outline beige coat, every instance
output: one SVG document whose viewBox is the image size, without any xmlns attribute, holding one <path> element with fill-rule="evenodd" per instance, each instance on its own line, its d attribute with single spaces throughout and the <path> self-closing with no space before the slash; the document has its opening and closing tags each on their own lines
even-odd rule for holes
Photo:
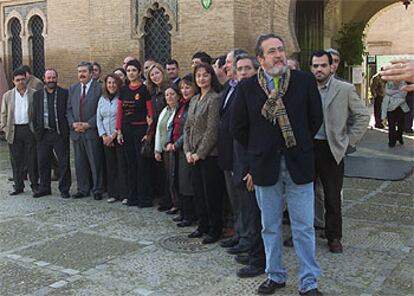
<svg viewBox="0 0 414 296">
<path fill-rule="evenodd" d="M 187 120 L 184 129 L 184 145 L 183 149 L 185 153 L 189 152 L 197 154 L 201 159 L 205 159 L 208 156 L 217 156 L 218 124 L 219 126 L 219 104 L 220 102 L 218 94 L 211 90 L 205 96 L 201 101 L 200 98 L 200 94 L 194 96 L 191 100 L 188 112 Z"/>
<path fill-rule="evenodd" d="M 359 97 L 354 86 L 349 83 L 341 81 L 332 77 L 332 78 L 325 102 L 323 102 L 323 111 L 325 128 L 328 142 L 332 153 L 338 164 L 341 161 L 345 154 L 348 145 L 355 145 L 362 137 L 366 131 L 369 124 L 370 116 L 368 110 Z"/>
<path fill-rule="evenodd" d="M 15 93 L 15 87 L 5 93 L 2 100 L 0 122 L 0 130 L 5 132 L 6 139 L 9 144 L 13 144 L 14 140 L 14 134 L 15 128 L 14 121 Z M 35 91 L 28 87 L 27 94 L 28 101 L 29 123 L 29 127 L 34 134 L 33 121 L 33 95 Z"/>
</svg>

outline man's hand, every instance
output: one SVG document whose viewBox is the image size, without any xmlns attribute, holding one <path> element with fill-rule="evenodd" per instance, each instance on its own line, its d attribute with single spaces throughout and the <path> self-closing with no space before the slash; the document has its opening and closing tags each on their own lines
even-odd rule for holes
<svg viewBox="0 0 414 296">
<path fill-rule="evenodd" d="M 122 133 L 118 132 L 117 136 L 117 140 L 118 144 L 123 145 L 124 141 Z"/>
<path fill-rule="evenodd" d="M 113 137 L 107 135 L 103 135 L 102 137 L 103 141 L 103 144 L 106 146 L 111 147 L 113 146 L 113 142 L 114 138 L 111 138 Z"/>
<path fill-rule="evenodd" d="M 186 155 L 186 159 L 189 164 L 193 164 L 194 162 L 192 157 L 192 153 L 191 152 L 187 152 Z"/>
<path fill-rule="evenodd" d="M 175 151 L 175 145 L 172 143 L 168 143 L 166 147 L 166 151 Z"/>
<path fill-rule="evenodd" d="M 157 152 L 155 152 L 155 156 L 154 154 L 156 161 L 161 162 L 162 161 L 162 157 L 161 153 Z"/>
<path fill-rule="evenodd" d="M 391 65 L 387 65 L 383 66 L 383 70 L 380 73 L 382 79 L 388 81 L 404 81 L 414 83 L 414 59 L 396 59 L 391 61 Z M 414 85 L 410 85 L 404 86 L 400 90 L 410 91 L 414 91 Z"/>
<path fill-rule="evenodd" d="M 253 192 L 254 190 L 254 185 L 252 176 L 248 173 L 243 179 L 246 183 L 246 187 L 249 192 Z"/>
<path fill-rule="evenodd" d="M 193 161 L 193 165 L 194 164 L 201 159 L 200 158 L 198 155 L 198 154 L 195 153 L 191 155 Z"/>
</svg>

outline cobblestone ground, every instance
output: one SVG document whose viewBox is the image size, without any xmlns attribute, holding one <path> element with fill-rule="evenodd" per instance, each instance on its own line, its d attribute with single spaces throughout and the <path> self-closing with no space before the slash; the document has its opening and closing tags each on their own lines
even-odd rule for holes
<svg viewBox="0 0 414 296">
<path fill-rule="evenodd" d="M 12 185 L 7 180 L 11 173 L 6 143 L 0 142 L 0 296 L 33 295 L 128 295 L 254 295 L 265 275 L 252 279 L 238 279 L 235 274 L 240 267 L 229 254 L 217 245 L 205 246 L 198 240 L 189 240 L 185 237 L 192 229 L 178 229 L 168 216 L 163 213 L 158 213 L 155 207 L 146 209 L 128 208 L 119 204 L 108 204 L 104 201 L 95 201 L 90 198 L 78 200 L 60 198 L 55 183 L 52 196 L 34 199 L 28 191 L 16 197 L 7 195 Z M 402 181 L 395 182 L 345 178 L 343 212 L 344 220 L 344 253 L 339 255 L 329 253 L 325 241 L 319 238 L 317 242 L 317 257 L 323 272 L 320 281 L 320 289 L 327 295 L 414 295 L 413 216 L 413 174 Z M 298 264 L 293 249 L 286 247 L 284 260 L 289 269 L 289 278 L 286 288 L 278 291 L 278 295 L 297 295 L 297 276 Z"/>
</svg>

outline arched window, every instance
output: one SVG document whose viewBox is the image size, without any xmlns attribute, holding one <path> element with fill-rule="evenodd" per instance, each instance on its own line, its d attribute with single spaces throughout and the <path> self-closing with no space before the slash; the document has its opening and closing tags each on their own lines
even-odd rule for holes
<svg viewBox="0 0 414 296">
<path fill-rule="evenodd" d="M 22 43 L 20 35 L 22 27 L 19 20 L 17 18 L 13 18 L 10 22 L 10 26 L 11 44 L 10 48 L 11 52 L 11 60 L 12 70 L 14 70 L 22 65 Z"/>
<path fill-rule="evenodd" d="M 144 35 L 144 54 L 145 60 L 152 59 L 156 60 L 160 63 L 165 64 L 171 57 L 171 36 L 170 32 L 172 28 L 171 24 L 169 24 L 169 16 L 165 12 L 164 8 L 159 7 L 158 3 L 155 3 L 149 11 L 150 17 L 145 18 Z"/>
<path fill-rule="evenodd" d="M 43 21 L 40 17 L 36 15 L 31 18 L 29 23 L 31 32 L 31 41 L 32 67 L 33 75 L 39 78 L 43 76 L 43 74 L 45 67 L 44 41 L 44 38 L 42 34 L 44 26 Z"/>
</svg>

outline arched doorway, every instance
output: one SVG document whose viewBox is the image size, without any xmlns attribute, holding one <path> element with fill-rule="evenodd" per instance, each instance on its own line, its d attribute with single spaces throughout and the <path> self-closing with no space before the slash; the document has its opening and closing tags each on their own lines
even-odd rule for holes
<svg viewBox="0 0 414 296">
<path fill-rule="evenodd" d="M 169 17 L 166 13 L 164 8 L 160 7 L 158 3 L 155 3 L 152 8 L 149 9 L 148 14 L 149 16 L 144 18 L 145 22 L 144 29 L 144 56 L 145 60 L 151 59 L 155 60 L 160 63 L 164 64 L 170 60 L 171 56 L 171 34 L 172 26 L 169 22 Z"/>
</svg>

